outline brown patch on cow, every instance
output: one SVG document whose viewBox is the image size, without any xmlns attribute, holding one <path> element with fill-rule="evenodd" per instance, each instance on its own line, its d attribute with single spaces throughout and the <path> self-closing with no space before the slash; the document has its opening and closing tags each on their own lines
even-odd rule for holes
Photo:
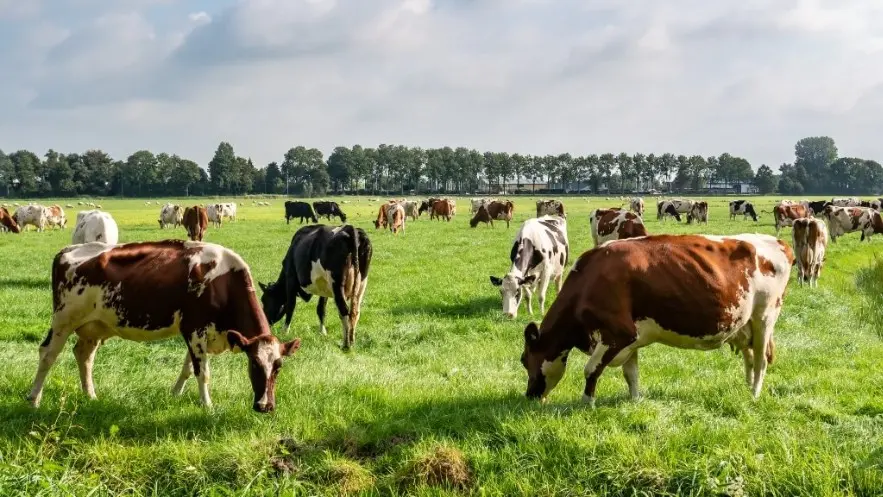
<svg viewBox="0 0 883 497">
<path fill-rule="evenodd" d="M 444 219 L 450 222 L 452 214 L 453 208 L 452 203 L 448 200 L 438 200 L 432 204 L 430 211 L 430 219 Z"/>
<path fill-rule="evenodd" d="M 5 207 L 0 207 L 0 225 L 6 227 L 10 232 L 15 233 L 20 233 L 20 228 L 15 220 Z"/>
<path fill-rule="evenodd" d="M 473 218 L 470 222 L 470 226 L 474 228 L 480 221 L 493 226 L 493 220 L 502 220 L 506 222 L 508 228 L 514 212 L 514 204 L 508 200 L 504 202 L 496 201 L 490 202 L 481 206 Z"/>
<path fill-rule="evenodd" d="M 208 226 L 208 221 L 207 210 L 203 207 L 196 205 L 185 208 L 182 223 L 188 234 L 188 238 L 193 241 L 202 241 Z"/>
<path fill-rule="evenodd" d="M 759 265 L 759 269 L 761 273 L 768 276 L 772 276 L 776 274 L 776 270 L 774 264 L 768 259 L 762 256 L 758 256 Z"/>
</svg>

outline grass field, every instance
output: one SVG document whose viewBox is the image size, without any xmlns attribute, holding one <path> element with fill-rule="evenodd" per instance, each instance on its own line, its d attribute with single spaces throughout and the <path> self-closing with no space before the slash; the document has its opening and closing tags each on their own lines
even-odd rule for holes
<svg viewBox="0 0 883 497">
<path fill-rule="evenodd" d="M 458 199 L 459 214 L 449 223 L 419 219 L 397 237 L 372 227 L 376 205 L 360 198 L 342 206 L 354 224 L 367 230 L 374 246 L 374 258 L 354 351 L 340 351 L 340 323 L 329 305 L 328 336 L 317 334 L 316 301 L 299 303 L 291 332 L 304 343 L 279 376 L 276 413 L 264 416 L 251 411 L 251 390 L 243 354 L 225 354 L 212 359 L 212 412 L 202 411 L 194 379 L 180 399 L 168 393 L 178 374 L 184 345 L 180 339 L 148 344 L 112 340 L 99 350 L 94 369 L 98 400 L 90 402 L 82 395 L 70 342 L 47 380 L 42 407 L 32 411 L 24 400 L 36 368 L 38 345 L 48 329 L 51 307 L 50 268 L 53 255 L 70 241 L 71 230 L 0 236 L 0 495 L 76 494 L 199 495 L 627 495 L 882 495 L 883 481 L 883 266 L 876 263 L 883 236 L 861 245 L 856 232 L 831 245 L 818 289 L 799 288 L 793 276 L 776 332 L 777 356 L 768 373 L 760 400 L 753 401 L 743 379 L 742 360 L 727 348 L 703 353 L 654 345 L 641 352 L 642 401 L 630 402 L 619 368 L 608 370 L 599 381 L 598 406 L 593 411 L 581 404 L 584 358 L 572 356 L 568 373 L 544 406 L 523 399 L 527 376 L 519 361 L 528 316 L 523 307 L 515 321 L 502 318 L 499 294 L 487 277 L 506 273 L 510 246 L 520 223 L 534 213 L 534 199 L 518 198 L 513 226 L 468 228 L 468 199 Z M 281 199 L 269 207 L 241 206 L 238 221 L 208 231 L 206 240 L 233 248 L 248 262 L 257 281 L 274 280 L 297 224 L 285 225 Z M 183 229 L 161 231 L 157 225 L 159 207 L 139 201 L 101 201 L 120 226 L 121 242 L 185 237 Z M 764 214 L 759 222 L 727 220 L 726 199 L 712 199 L 709 226 L 661 223 L 648 214 L 647 227 L 653 233 L 773 233 L 772 217 Z M 619 203 L 601 198 L 567 198 L 571 250 L 575 256 L 592 247 L 587 215 L 590 209 Z M 773 198 L 757 198 L 754 205 L 769 211 Z M 791 229 L 781 234 L 790 244 Z"/>
</svg>

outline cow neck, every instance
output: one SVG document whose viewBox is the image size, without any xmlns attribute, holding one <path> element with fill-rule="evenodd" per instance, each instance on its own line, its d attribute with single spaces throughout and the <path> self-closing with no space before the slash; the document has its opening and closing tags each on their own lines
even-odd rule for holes
<svg viewBox="0 0 883 497">
<path fill-rule="evenodd" d="M 268 323 L 260 306 L 253 285 L 253 283 L 248 273 L 242 273 L 245 279 L 244 284 L 238 284 L 234 285 L 233 296 L 231 300 L 237 308 L 235 314 L 234 329 L 245 337 L 250 338 L 263 335 L 271 335 L 271 331 Z"/>
</svg>

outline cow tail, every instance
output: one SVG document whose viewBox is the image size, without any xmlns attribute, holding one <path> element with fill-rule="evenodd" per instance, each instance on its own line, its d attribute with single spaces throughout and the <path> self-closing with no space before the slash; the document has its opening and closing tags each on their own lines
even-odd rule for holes
<svg viewBox="0 0 883 497">
<path fill-rule="evenodd" d="M 359 246 L 358 237 L 356 229 L 353 225 L 345 225 L 344 230 L 348 231 L 352 239 L 351 252 L 351 262 L 354 272 L 355 280 L 353 284 L 355 285 L 359 283 L 360 279 L 359 254 Z"/>
</svg>

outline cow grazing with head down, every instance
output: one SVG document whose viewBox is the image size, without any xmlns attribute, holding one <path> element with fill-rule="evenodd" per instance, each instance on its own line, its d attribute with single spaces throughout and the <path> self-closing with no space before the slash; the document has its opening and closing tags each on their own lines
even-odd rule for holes
<svg viewBox="0 0 883 497">
<path fill-rule="evenodd" d="M 698 223 L 702 223 L 707 224 L 708 220 L 708 203 L 705 201 L 697 201 L 693 203 L 693 204 L 688 214 L 687 219 L 687 223 L 691 225 L 694 220 Z"/>
<path fill-rule="evenodd" d="M 792 226 L 794 220 L 810 216 L 809 215 L 809 211 L 807 207 L 799 204 L 792 204 L 788 205 L 780 204 L 773 207 L 773 213 L 775 224 L 776 235 L 778 236 L 781 229 L 787 226 Z"/>
<path fill-rule="evenodd" d="M 502 298 L 504 315 L 515 318 L 523 295 L 526 294 L 528 312 L 533 315 L 532 298 L 533 291 L 537 292 L 541 315 L 545 309 L 545 296 L 551 279 L 555 279 L 556 287 L 560 292 L 564 268 L 569 258 L 569 246 L 565 219 L 557 216 L 545 216 L 525 221 L 515 238 L 510 254 L 511 267 L 508 273 L 502 278 L 491 276 L 490 280 L 493 285 L 499 287 Z"/>
<path fill-rule="evenodd" d="M 48 220 L 49 214 L 49 209 L 40 205 L 31 204 L 19 207 L 12 216 L 22 231 L 30 224 L 35 226 L 38 231 L 43 231 L 49 222 Z"/>
<path fill-rule="evenodd" d="M 674 217 L 679 223 L 681 220 L 680 213 L 675 205 L 672 201 L 668 200 L 664 200 L 657 203 L 657 220 L 662 220 L 664 221 L 666 217 Z"/>
<path fill-rule="evenodd" d="M 184 211 L 182 223 L 191 241 L 202 241 L 208 226 L 208 216 L 205 208 L 201 206 L 195 205 L 191 207 L 187 207 Z"/>
<path fill-rule="evenodd" d="M 92 367 L 97 349 L 107 339 L 117 337 L 137 341 L 153 341 L 181 335 L 187 346 L 183 367 L 171 393 L 180 395 L 190 374 L 197 376 L 202 405 L 211 407 L 209 391 L 209 355 L 231 350 L 245 352 L 254 395 L 253 410 L 266 413 L 275 409 L 275 383 L 284 357 L 292 354 L 299 346 L 299 340 L 283 343 L 273 336 L 255 295 L 249 268 L 235 252 L 217 245 L 197 242 L 167 240 L 158 242 L 141 242 L 114 246 L 101 243 L 68 246 L 56 255 L 52 268 L 53 312 L 51 329 L 39 349 L 39 365 L 29 399 L 34 407 L 39 406 L 46 377 L 71 333 L 79 337 L 73 351 L 79 367 L 82 389 L 89 398 L 96 398 L 92 377 Z"/>
<path fill-rule="evenodd" d="M 20 233 L 20 229 L 15 219 L 11 216 L 6 207 L 0 207 L 0 231 L 9 231 L 13 233 Z"/>
<path fill-rule="evenodd" d="M 317 201 L 312 204 L 316 214 L 319 217 L 325 217 L 330 221 L 333 215 L 339 218 L 341 223 L 345 223 L 347 218 L 340 208 L 337 202 L 331 201 Z"/>
<path fill-rule="evenodd" d="M 476 214 L 481 206 L 489 204 L 491 202 L 498 200 L 495 198 L 486 197 L 484 198 L 474 198 L 470 199 L 471 209 L 470 214 Z"/>
<path fill-rule="evenodd" d="M 439 200 L 434 203 L 431 209 L 430 214 L 430 219 L 439 219 L 437 220 L 445 219 L 446 221 L 450 221 L 452 216 L 453 207 L 449 200 Z"/>
<path fill-rule="evenodd" d="M 90 211 L 82 211 L 78 213 L 75 228 L 72 235 L 72 244 L 79 244 L 91 242 L 99 242 L 115 246 L 118 242 L 118 226 L 110 213 L 97 210 Z"/>
<path fill-rule="evenodd" d="M 286 223 L 290 225 L 290 220 L 294 218 L 299 218 L 301 224 L 303 224 L 304 220 L 310 220 L 315 223 L 317 223 L 318 219 L 312 208 L 308 203 L 300 201 L 286 201 L 284 205 Z"/>
<path fill-rule="evenodd" d="M 629 200 L 630 211 L 631 210 L 639 216 L 643 217 L 645 207 L 643 199 L 639 197 L 636 197 Z"/>
<path fill-rule="evenodd" d="M 183 217 L 184 209 L 179 205 L 167 203 L 161 208 L 160 216 L 158 221 L 161 229 L 163 229 L 170 225 L 176 228 L 183 223 Z"/>
<path fill-rule="evenodd" d="M 320 334 L 326 334 L 324 322 L 327 299 L 333 299 L 338 310 L 342 325 L 343 348 L 348 349 L 354 345 L 355 330 L 359 317 L 361 304 L 367 284 L 368 272 L 373 250 L 371 243 L 364 230 L 348 225 L 334 228 L 322 225 L 313 225 L 301 228 L 295 233 L 282 264 L 282 269 L 276 282 L 267 285 L 261 284 L 263 310 L 271 326 L 285 316 L 285 326 L 289 328 L 293 316 L 297 297 L 308 303 L 314 294 L 319 297 L 317 308 Z"/>
<path fill-rule="evenodd" d="M 750 215 L 754 221 L 757 222 L 757 214 L 752 203 L 745 200 L 737 200 L 729 202 L 729 215 L 731 220 L 735 220 L 737 215 L 743 215 L 743 221 Z"/>
<path fill-rule="evenodd" d="M 470 222 L 470 226 L 475 228 L 479 222 L 483 222 L 493 227 L 493 220 L 505 220 L 508 228 L 514 212 L 514 204 L 508 200 L 504 202 L 494 201 L 480 207 L 478 211 Z"/>
<path fill-rule="evenodd" d="M 805 282 L 811 287 L 817 287 L 820 273 L 824 263 L 828 239 L 828 231 L 825 224 L 822 220 L 813 218 L 802 218 L 793 221 L 793 248 L 798 270 L 798 281 L 802 287 Z"/>
<path fill-rule="evenodd" d="M 418 216 L 422 214 L 423 212 L 430 211 L 435 202 L 444 199 L 433 197 L 426 199 L 428 200 L 421 201 L 420 205 L 418 209 Z"/>
<path fill-rule="evenodd" d="M 574 347 L 591 356 L 584 369 L 586 379 L 583 400 L 594 406 L 597 381 L 605 368 L 621 366 L 632 398 L 638 398 L 638 349 L 657 342 L 680 348 L 710 350 L 726 344 L 743 353 L 745 378 L 755 397 L 759 397 L 768 363 L 772 361 L 774 327 L 781 309 L 794 257 L 789 246 L 769 235 L 745 234 L 732 236 L 658 235 L 610 242 L 582 254 L 568 276 L 559 295 L 540 324 L 530 323 L 524 330 L 524 351 L 520 360 L 528 372 L 527 397 L 545 399 L 564 374 L 568 355 Z"/>
<path fill-rule="evenodd" d="M 563 203 L 561 201 L 552 199 L 536 200 L 536 213 L 537 217 L 545 215 L 553 215 L 566 218 L 565 208 Z"/>
<path fill-rule="evenodd" d="M 590 214 L 590 224 L 592 237 L 596 247 L 606 241 L 613 240 L 631 238 L 649 235 L 641 217 L 632 212 L 622 209 L 612 209 L 597 209 Z"/>
</svg>

